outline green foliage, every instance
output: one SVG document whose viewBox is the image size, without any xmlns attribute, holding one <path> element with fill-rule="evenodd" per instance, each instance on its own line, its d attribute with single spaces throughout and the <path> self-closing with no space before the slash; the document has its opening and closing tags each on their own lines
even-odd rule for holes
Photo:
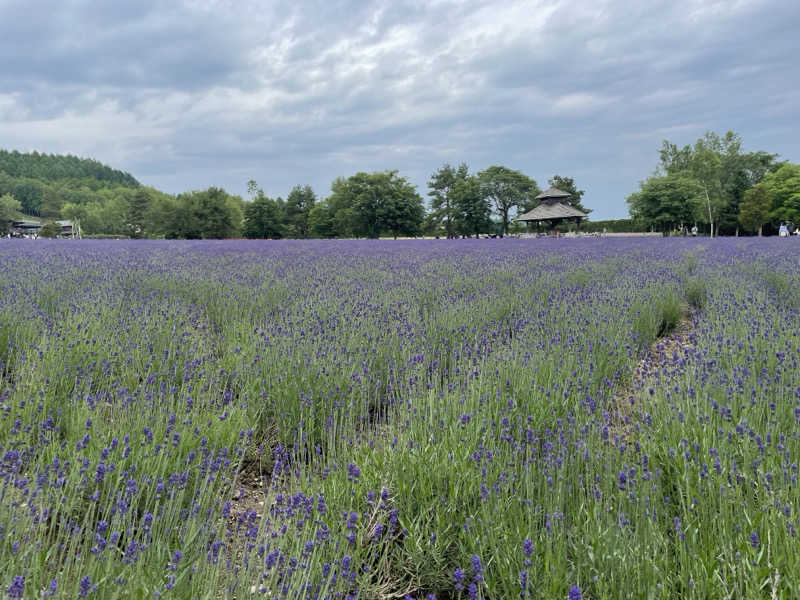
<svg viewBox="0 0 800 600">
<path fill-rule="evenodd" d="M 699 264 L 696 240 L 619 244 L 597 261 L 576 248 L 539 251 L 521 243 L 442 255 L 439 245 L 401 245 L 397 252 L 363 252 L 375 244 L 312 244 L 319 252 L 253 252 L 253 244 L 230 244 L 222 253 L 205 244 L 110 244 L 48 248 L 48 261 L 20 249 L 36 244 L 0 244 L 0 407 L 4 416 L 2 466 L 8 483 L 0 496 L 3 592 L 23 573 L 26 597 L 38 596 L 56 578 L 59 597 L 79 598 L 81 577 L 90 578 L 95 598 L 343 598 L 357 590 L 362 598 L 467 598 L 469 590 L 454 590 L 456 568 L 480 598 L 568 598 L 570 585 L 580 584 L 583 598 L 784 598 L 798 589 L 795 464 L 800 447 L 795 401 L 798 311 L 787 304 L 797 281 L 791 244 L 728 240 L 712 246 Z M 671 347 L 656 368 L 628 387 L 624 378 L 640 365 L 641 353 L 630 347 L 634 318 L 646 309 L 657 317 L 653 337 L 673 317 L 658 303 L 664 295 L 682 296 L 675 277 L 700 270 L 708 265 L 709 310 L 696 314 L 691 348 Z"/>
<path fill-rule="evenodd" d="M 13 188 L 13 195 L 20 203 L 24 212 L 30 214 L 39 214 L 40 209 L 44 201 L 45 186 L 40 182 L 32 180 L 22 180 L 15 184 Z"/>
<path fill-rule="evenodd" d="M 61 227 L 58 223 L 54 222 L 48 222 L 43 225 L 39 231 L 39 236 L 45 238 L 58 238 L 61 234 Z"/>
<path fill-rule="evenodd" d="M 284 233 L 282 207 L 277 201 L 263 195 L 263 190 L 258 190 L 257 197 L 251 202 L 245 205 L 244 212 L 244 236 L 252 239 L 281 239 Z"/>
<path fill-rule="evenodd" d="M 692 252 L 687 252 L 684 256 L 683 265 L 685 270 L 688 275 L 693 275 L 698 267 L 699 260 L 696 254 Z"/>
<path fill-rule="evenodd" d="M 592 283 L 596 276 L 592 270 L 585 268 L 579 268 L 570 271 L 566 279 L 567 284 L 571 286 L 584 287 Z"/>
<path fill-rule="evenodd" d="M 309 233 L 311 237 L 318 238 L 331 238 L 336 237 L 337 231 L 332 212 L 327 199 L 316 203 L 309 213 Z"/>
<path fill-rule="evenodd" d="M 615 219 L 611 220 L 605 220 L 597 221 L 585 220 L 581 222 L 580 229 L 585 232 L 594 233 L 610 232 L 612 233 L 621 232 L 643 232 L 648 230 L 647 226 L 642 220 L 626 219 Z"/>
<path fill-rule="evenodd" d="M 798 286 L 798 279 L 787 273 L 778 271 L 768 265 L 763 265 L 760 269 L 761 277 L 766 285 L 766 289 L 770 291 L 779 302 L 784 305 L 795 308 L 800 308 L 800 296 L 797 292 Z"/>
<path fill-rule="evenodd" d="M 697 180 L 682 173 L 657 177 L 652 177 L 640 184 L 640 191 L 630 195 L 627 199 L 631 216 L 634 220 L 663 232 L 673 230 L 682 225 L 686 225 L 692 222 L 703 199 L 703 191 L 702 184 Z"/>
<path fill-rule="evenodd" d="M 502 224 L 502 234 L 508 234 L 509 216 L 511 209 L 521 207 L 528 211 L 535 206 L 535 197 L 541 192 L 535 180 L 522 173 L 503 166 L 494 165 L 488 168 L 478 174 L 483 196 L 492 202 L 496 211 L 500 215 Z"/>
<path fill-rule="evenodd" d="M 673 330 L 680 322 L 685 311 L 679 294 L 672 288 L 653 290 L 642 300 L 637 301 L 632 308 L 634 316 L 633 329 L 637 343 L 643 346 L 647 346 L 660 337 Z"/>
<path fill-rule="evenodd" d="M 12 177 L 52 181 L 68 179 L 92 179 L 104 184 L 121 185 L 126 187 L 135 188 L 139 186 L 138 181 L 129 174 L 125 172 L 113 169 L 95 160 L 76 157 L 71 155 L 60 155 L 44 154 L 36 152 L 28 153 L 21 153 L 17 151 L 0 150 L 0 169 Z"/>
<path fill-rule="evenodd" d="M 453 223 L 456 233 L 463 235 L 476 235 L 489 231 L 493 225 L 490 218 L 491 210 L 488 199 L 484 196 L 480 180 L 475 176 L 467 176 L 466 178 L 457 180 L 453 187 Z"/>
<path fill-rule="evenodd" d="M 126 224 L 131 238 L 140 238 L 145 236 L 146 232 L 146 217 L 151 204 L 151 198 L 146 188 L 140 187 L 129 200 L 127 209 L 126 220 Z"/>
<path fill-rule="evenodd" d="M 21 205 L 14 197 L 9 194 L 0 196 L 0 235 L 5 235 L 10 231 L 12 221 L 18 219 L 21 209 Z"/>
<path fill-rule="evenodd" d="M 456 168 L 447 163 L 432 174 L 428 184 L 429 192 L 428 194 L 431 198 L 430 220 L 437 225 L 444 226 L 445 237 L 452 238 L 455 234 L 454 222 L 456 218 L 456 194 L 455 187 L 457 182 L 464 182 L 469 175 L 466 163 L 462 163 Z"/>
<path fill-rule="evenodd" d="M 785 163 L 774 172 L 767 175 L 764 179 L 764 186 L 769 197 L 770 207 L 769 218 L 775 222 L 790 221 L 800 224 L 800 164 Z"/>
<path fill-rule="evenodd" d="M 739 206 L 739 221 L 746 230 L 753 232 L 757 231 L 761 236 L 763 225 L 768 222 L 770 214 L 771 200 L 769 187 L 766 182 L 762 182 L 745 191 L 743 199 Z"/>
<path fill-rule="evenodd" d="M 339 237 L 359 237 L 378 238 L 382 234 L 390 234 L 396 237 L 400 235 L 416 235 L 420 233 L 424 217 L 424 208 L 422 199 L 406 179 L 397 175 L 397 170 L 371 173 L 360 172 L 347 179 L 339 178 L 333 182 L 331 195 L 327 198 L 326 205 L 312 219 L 313 228 L 317 236 L 327 231 Z"/>
<path fill-rule="evenodd" d="M 164 233 L 167 238 L 178 239 L 223 239 L 237 236 L 241 230 L 242 214 L 237 199 L 227 194 L 223 189 L 211 187 L 206 190 L 182 194 L 177 197 L 166 224 Z"/>
<path fill-rule="evenodd" d="M 314 207 L 317 200 L 312 188 L 308 185 L 303 186 L 297 185 L 292 189 L 287 197 L 285 205 L 285 223 L 286 235 L 289 237 L 303 239 L 309 237 L 310 229 L 309 220 L 310 212 Z"/>
<path fill-rule="evenodd" d="M 729 130 L 724 136 L 709 131 L 693 145 L 681 148 L 665 140 L 660 151 L 660 169 L 668 175 L 680 175 L 697 180 L 703 189 L 702 198 L 695 205 L 694 218 L 701 222 L 714 224 L 716 230 L 722 233 L 731 234 L 738 230 L 741 203 L 744 199 L 745 191 L 762 180 L 767 173 L 777 168 L 776 156 L 762 151 L 743 153 L 741 136 Z"/>
<path fill-rule="evenodd" d="M 708 295 L 706 282 L 704 280 L 697 278 L 692 278 L 687 281 L 685 285 L 685 296 L 688 304 L 696 309 L 701 310 L 705 307 Z"/>
<path fill-rule="evenodd" d="M 570 194 L 570 197 L 565 201 L 571 206 L 587 214 L 589 214 L 592 210 L 583 206 L 581 200 L 585 192 L 584 190 L 578 190 L 572 177 L 563 177 L 557 174 L 547 181 L 550 186 Z"/>
</svg>

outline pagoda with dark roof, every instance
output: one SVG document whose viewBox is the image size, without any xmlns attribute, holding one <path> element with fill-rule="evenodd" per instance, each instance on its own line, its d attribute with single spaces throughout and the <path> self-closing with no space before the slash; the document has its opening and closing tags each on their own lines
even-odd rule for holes
<svg viewBox="0 0 800 600">
<path fill-rule="evenodd" d="M 568 193 L 553 187 L 551 187 L 535 197 L 541 203 L 523 215 L 518 216 L 516 220 L 526 222 L 534 222 L 538 225 L 542 222 L 548 222 L 554 225 L 564 221 L 573 221 L 577 224 L 582 219 L 587 217 L 587 214 L 568 204 L 568 199 L 572 196 Z"/>
</svg>

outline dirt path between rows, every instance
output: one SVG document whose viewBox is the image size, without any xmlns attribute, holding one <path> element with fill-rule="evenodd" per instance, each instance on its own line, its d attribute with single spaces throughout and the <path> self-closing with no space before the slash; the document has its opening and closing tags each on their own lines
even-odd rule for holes
<svg viewBox="0 0 800 600">
<path fill-rule="evenodd" d="M 613 422 L 621 438 L 629 438 L 632 431 L 631 418 L 641 400 L 650 395 L 650 389 L 660 377 L 673 375 L 685 369 L 687 356 L 693 352 L 696 347 L 695 324 L 695 312 L 689 310 L 677 326 L 662 337 L 655 340 L 635 367 L 630 384 L 615 391 L 613 402 L 616 409 Z"/>
</svg>

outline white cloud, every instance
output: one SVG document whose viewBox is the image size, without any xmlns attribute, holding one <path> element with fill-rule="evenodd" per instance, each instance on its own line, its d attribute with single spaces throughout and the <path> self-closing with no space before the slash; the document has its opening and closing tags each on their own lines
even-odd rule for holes
<svg viewBox="0 0 800 600">
<path fill-rule="evenodd" d="M 579 92 L 575 93 L 569 93 L 556 98 L 552 103 L 552 109 L 554 113 L 564 115 L 583 115 L 590 114 L 603 109 L 609 105 L 615 102 L 615 98 L 587 92 Z"/>
</svg>

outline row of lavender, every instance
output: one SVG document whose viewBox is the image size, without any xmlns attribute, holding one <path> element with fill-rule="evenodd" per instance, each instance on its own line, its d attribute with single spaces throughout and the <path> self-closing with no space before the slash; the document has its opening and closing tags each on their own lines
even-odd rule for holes
<svg viewBox="0 0 800 600">
<path fill-rule="evenodd" d="M 796 483 L 800 406 L 796 247 L 764 240 L 551 240 L 502 242 L 135 242 L 8 244 L 0 245 L 0 584 L 7 597 L 276 597 L 280 598 L 411 597 L 767 597 L 797 588 Z M 692 332 L 681 346 L 650 346 L 691 303 Z M 633 375 L 650 352 L 647 376 Z"/>
</svg>

